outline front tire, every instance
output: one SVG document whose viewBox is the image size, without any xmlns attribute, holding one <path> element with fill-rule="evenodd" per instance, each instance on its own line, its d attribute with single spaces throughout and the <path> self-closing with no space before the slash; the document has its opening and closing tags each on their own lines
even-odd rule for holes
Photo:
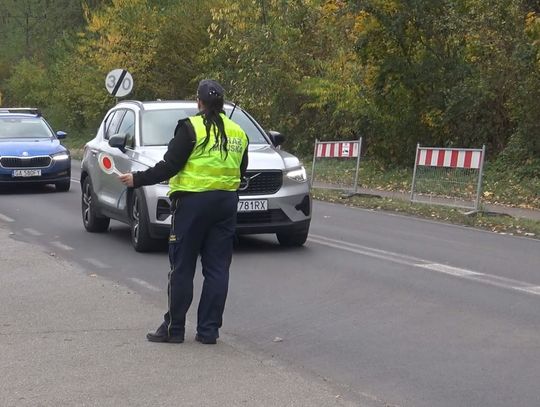
<svg viewBox="0 0 540 407">
<path fill-rule="evenodd" d="M 57 192 L 65 192 L 69 191 L 71 184 L 71 180 L 66 180 L 64 181 L 63 181 L 55 183 L 55 187 Z"/>
<path fill-rule="evenodd" d="M 86 177 L 83 182 L 82 190 L 81 203 L 83 225 L 88 232 L 95 233 L 102 233 L 107 231 L 110 223 L 110 218 L 98 215 L 96 205 L 97 201 L 93 190 L 91 181 L 89 177 Z"/>
<path fill-rule="evenodd" d="M 135 190 L 132 196 L 129 210 L 130 220 L 131 242 L 136 252 L 146 252 L 155 250 L 158 244 L 158 241 L 150 236 L 149 226 L 148 211 L 144 194 L 139 190 Z"/>
<path fill-rule="evenodd" d="M 304 245 L 307 240 L 309 232 L 309 228 L 304 228 L 306 229 L 294 232 L 280 232 L 276 234 L 278 240 L 281 246 L 286 247 L 300 247 Z"/>
</svg>

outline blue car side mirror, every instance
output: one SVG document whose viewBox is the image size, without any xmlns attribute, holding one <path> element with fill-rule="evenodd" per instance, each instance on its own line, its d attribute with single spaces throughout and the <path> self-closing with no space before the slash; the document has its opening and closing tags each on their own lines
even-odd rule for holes
<svg viewBox="0 0 540 407">
<path fill-rule="evenodd" d="M 67 133 L 63 131 L 57 131 L 56 134 L 57 138 L 60 139 L 65 139 L 67 137 Z"/>
</svg>

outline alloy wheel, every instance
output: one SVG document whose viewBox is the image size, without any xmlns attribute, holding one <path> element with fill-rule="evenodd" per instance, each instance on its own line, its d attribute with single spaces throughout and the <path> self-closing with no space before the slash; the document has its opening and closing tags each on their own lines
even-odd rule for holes
<svg viewBox="0 0 540 407">
<path fill-rule="evenodd" d="M 83 220 L 86 226 L 89 224 L 91 215 L 92 195 L 89 183 L 86 183 L 82 199 L 83 199 Z"/>
<path fill-rule="evenodd" d="M 137 195 L 134 195 L 132 207 L 132 233 L 133 239 L 135 243 L 138 243 L 139 237 L 140 216 L 139 199 Z"/>
</svg>

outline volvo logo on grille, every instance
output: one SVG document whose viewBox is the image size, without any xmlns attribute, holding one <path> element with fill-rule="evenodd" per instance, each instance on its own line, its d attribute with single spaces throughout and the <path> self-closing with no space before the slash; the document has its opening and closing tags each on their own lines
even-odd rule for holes
<svg viewBox="0 0 540 407">
<path fill-rule="evenodd" d="M 260 175 L 262 174 L 260 173 L 258 173 L 249 177 L 247 176 L 242 177 L 239 188 L 237 189 L 240 191 L 244 191 L 248 189 L 250 181 Z"/>
</svg>

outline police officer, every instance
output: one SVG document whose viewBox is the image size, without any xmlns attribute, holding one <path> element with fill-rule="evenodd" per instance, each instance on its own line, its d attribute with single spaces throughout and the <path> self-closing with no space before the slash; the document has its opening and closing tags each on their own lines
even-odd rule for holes
<svg viewBox="0 0 540 407">
<path fill-rule="evenodd" d="M 238 198 L 237 190 L 248 163 L 247 149 L 248 139 L 244 131 L 223 113 L 224 91 L 220 84 L 213 80 L 203 80 L 199 83 L 197 94 L 199 113 L 195 116 L 179 121 L 172 139 L 162 161 L 146 171 L 119 175 L 120 180 L 129 187 L 136 187 L 155 184 L 169 179 L 172 219 L 169 246 L 170 269 L 168 287 L 168 310 L 164 316 L 164 321 L 155 332 L 147 333 L 147 340 L 154 342 L 167 342 L 180 343 L 184 341 L 186 314 L 193 299 L 193 281 L 197 259 L 200 254 L 204 281 L 199 305 L 196 340 L 204 344 L 215 344 L 219 334 L 228 289 L 229 269 L 231 263 L 235 230 Z"/>
</svg>

